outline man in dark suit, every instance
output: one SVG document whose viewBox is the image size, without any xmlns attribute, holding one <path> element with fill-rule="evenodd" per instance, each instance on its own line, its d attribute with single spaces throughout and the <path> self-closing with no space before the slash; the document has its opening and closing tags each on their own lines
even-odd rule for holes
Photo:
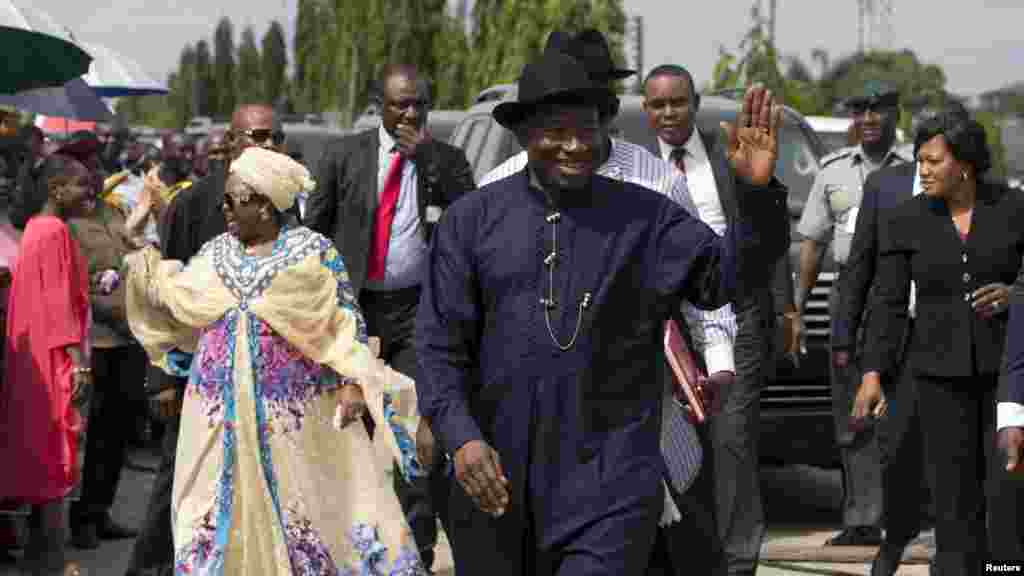
<svg viewBox="0 0 1024 576">
<path fill-rule="evenodd" d="M 721 412 L 710 420 L 711 479 L 714 485 L 716 521 L 727 559 L 729 574 L 754 574 L 765 527 L 759 483 L 757 437 L 760 392 L 765 376 L 765 368 L 773 357 L 772 347 L 775 328 L 774 299 L 770 283 L 771 274 L 756 273 L 757 263 L 740 261 L 737 299 L 731 310 L 724 308 L 714 312 L 722 317 L 722 328 L 733 335 L 734 340 L 729 359 L 735 370 L 735 380 L 724 370 L 714 368 L 715 356 L 711 350 L 703 350 L 711 379 L 721 378 L 727 385 Z M 682 172 L 701 219 L 720 235 L 742 209 L 737 207 L 735 179 L 727 161 L 719 134 L 696 129 L 695 122 L 700 100 L 691 75 L 684 67 L 667 65 L 654 68 L 645 81 L 645 110 L 657 134 L 659 146 L 654 152 Z M 769 251 L 773 259 L 781 258 L 788 247 L 787 241 Z"/>
<path fill-rule="evenodd" d="M 881 436 L 884 458 L 883 484 L 885 539 L 872 565 L 872 576 L 894 574 L 907 544 L 919 534 L 926 511 L 927 495 L 924 479 L 923 449 L 914 378 L 902 377 L 902 366 L 899 374 L 885 374 L 886 414 Z M 863 188 L 863 194 L 848 258 L 846 272 L 843 276 L 839 312 L 834 323 L 834 337 L 843 342 L 848 342 L 855 351 L 860 350 L 858 334 L 866 333 L 866 325 L 870 318 L 868 301 L 878 265 L 878 245 L 879 223 L 887 212 L 910 198 L 918 192 L 916 163 L 906 163 L 880 169 L 868 177 Z M 864 395 L 858 395 L 854 411 L 867 412 Z"/>
<path fill-rule="evenodd" d="M 197 253 L 204 243 L 227 231 L 222 209 L 228 164 L 248 147 L 257 146 L 278 150 L 284 139 L 271 106 L 259 104 L 241 105 L 233 114 L 229 131 L 224 137 L 228 155 L 227 162 L 215 164 L 207 177 L 181 192 L 171 202 L 160 220 L 159 233 L 163 258 L 186 262 Z M 173 548 L 170 513 L 176 449 L 180 422 L 179 416 L 186 380 L 169 375 L 157 369 L 151 369 L 148 385 L 154 410 L 165 422 L 161 464 L 151 493 L 143 528 L 135 544 L 127 576 L 137 576 L 151 569 L 171 571 L 173 567 Z"/>
<path fill-rule="evenodd" d="M 369 336 L 379 336 L 383 361 L 417 381 L 419 370 L 412 344 L 414 322 L 419 301 L 421 278 L 431 232 L 445 209 L 461 195 L 475 189 L 471 169 L 462 150 L 432 139 L 425 126 L 429 107 L 429 88 L 412 65 L 390 65 L 384 69 L 375 92 L 381 109 L 381 123 L 379 128 L 343 137 L 327 146 L 318 170 L 318 188 L 307 200 L 304 220 L 309 227 L 333 239 L 344 257 L 351 281 L 366 320 Z M 428 568 L 433 564 L 433 549 L 437 541 L 436 516 L 447 526 L 447 496 L 450 485 L 444 473 L 445 463 L 426 427 L 421 426 L 417 440 L 422 459 L 434 461 L 429 477 L 406 482 L 399 473 L 394 475 L 398 494 Z"/>
</svg>

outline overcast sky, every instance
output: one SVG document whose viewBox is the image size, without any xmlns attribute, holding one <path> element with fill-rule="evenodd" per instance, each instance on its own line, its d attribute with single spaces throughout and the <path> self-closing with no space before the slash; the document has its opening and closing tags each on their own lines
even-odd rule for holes
<svg viewBox="0 0 1024 576">
<path fill-rule="evenodd" d="M 290 45 L 297 0 L 15 0 L 15 4 L 42 10 L 68 27 L 83 41 L 102 44 L 135 60 L 152 75 L 161 80 L 174 67 L 184 43 L 211 37 L 216 21 L 223 15 L 231 16 L 237 32 L 250 23 L 261 36 L 271 20 L 278 19 L 284 24 Z M 941 65 L 947 73 L 949 91 L 971 96 L 1024 78 L 1024 43 L 1021 31 L 1024 24 L 1024 3 L 1020 0 L 963 0 L 957 3 L 932 0 L 889 0 L 893 6 L 890 35 L 892 48 L 912 48 L 922 60 Z M 644 69 L 664 62 L 688 65 L 700 85 L 708 80 L 720 47 L 735 48 L 749 25 L 752 0 L 623 0 L 627 13 L 644 17 Z M 857 0 L 778 0 L 777 43 L 783 54 L 796 54 L 808 60 L 811 50 L 824 47 L 834 59 L 857 49 Z"/>
</svg>

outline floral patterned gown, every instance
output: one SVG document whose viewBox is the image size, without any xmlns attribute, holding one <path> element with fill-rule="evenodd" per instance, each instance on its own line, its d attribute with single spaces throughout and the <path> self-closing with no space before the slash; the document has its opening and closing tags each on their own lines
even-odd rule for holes
<svg viewBox="0 0 1024 576">
<path fill-rule="evenodd" d="M 211 240 L 187 266 L 163 260 L 150 248 L 128 257 L 128 304 L 131 327 L 154 363 L 173 373 L 181 351 L 192 352 L 177 455 L 172 508 L 176 574 L 217 575 L 424 575 L 415 543 L 394 493 L 386 462 L 397 457 L 405 474 L 419 474 L 412 438 L 417 420 L 413 382 L 380 363 L 366 345 L 365 327 L 340 256 L 328 239 L 303 227 L 284 229 L 268 257 L 248 256 L 236 238 L 226 234 Z M 350 377 L 362 387 L 378 431 L 372 442 L 360 422 L 338 431 L 332 424 L 336 403 L 331 391 Z"/>
</svg>

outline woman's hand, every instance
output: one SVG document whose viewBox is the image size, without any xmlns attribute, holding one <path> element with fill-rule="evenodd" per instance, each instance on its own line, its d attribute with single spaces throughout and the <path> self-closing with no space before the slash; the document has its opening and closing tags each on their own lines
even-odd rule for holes
<svg viewBox="0 0 1024 576">
<path fill-rule="evenodd" d="M 861 423 L 866 419 L 870 417 L 877 418 L 884 414 L 886 407 L 884 395 L 881 389 L 880 378 L 878 372 L 870 372 L 863 375 L 862 380 L 857 392 L 852 412 L 853 421 Z"/>
<path fill-rule="evenodd" d="M 342 386 L 337 393 L 337 412 L 335 418 L 335 424 L 339 429 L 343 429 L 354 422 L 361 420 L 367 408 L 366 402 L 361 387 L 355 384 L 350 383 Z"/>
<path fill-rule="evenodd" d="M 999 283 L 992 283 L 981 287 L 972 293 L 972 307 L 979 316 L 986 319 L 1003 312 L 1007 310 L 1008 306 L 1010 291 L 1010 287 L 1005 284 Z"/>
</svg>

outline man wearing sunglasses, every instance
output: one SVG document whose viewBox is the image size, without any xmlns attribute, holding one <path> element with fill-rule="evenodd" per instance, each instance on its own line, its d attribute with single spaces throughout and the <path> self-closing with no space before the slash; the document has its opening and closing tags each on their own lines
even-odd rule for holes
<svg viewBox="0 0 1024 576">
<path fill-rule="evenodd" d="M 855 336 L 841 328 L 840 293 L 865 182 L 870 174 L 881 168 L 913 161 L 912 152 L 896 144 L 896 131 L 899 114 L 899 97 L 897 92 L 882 82 L 869 80 L 859 93 L 845 102 L 861 138 L 860 144 L 843 148 L 823 158 L 821 171 L 817 174 L 797 229 L 803 240 L 800 253 L 799 286 L 796 305 L 799 316 L 817 279 L 820 260 L 826 248 L 831 247 L 838 275 L 832 286 L 830 298 L 830 341 L 832 400 L 836 434 L 843 470 L 843 531 L 827 542 L 832 545 L 879 545 L 882 539 L 880 524 L 883 512 L 882 467 L 881 449 L 873 429 L 853 430 L 850 417 L 853 401 L 860 379 L 855 365 Z"/>
<path fill-rule="evenodd" d="M 222 208 L 228 165 L 248 147 L 261 147 L 278 151 L 285 138 L 271 107 L 263 104 L 246 104 L 237 108 L 232 117 L 230 127 L 224 138 L 225 161 L 212 165 L 208 176 L 174 196 L 159 224 L 162 257 L 187 263 L 203 244 L 227 230 Z M 151 493 L 143 528 L 136 542 L 127 576 L 135 576 L 153 569 L 159 574 L 161 569 L 171 570 L 174 550 L 171 529 L 171 499 L 180 411 L 186 380 L 168 375 L 155 368 L 149 374 L 149 387 L 153 409 L 166 423 L 162 448 L 162 461 Z"/>
</svg>

